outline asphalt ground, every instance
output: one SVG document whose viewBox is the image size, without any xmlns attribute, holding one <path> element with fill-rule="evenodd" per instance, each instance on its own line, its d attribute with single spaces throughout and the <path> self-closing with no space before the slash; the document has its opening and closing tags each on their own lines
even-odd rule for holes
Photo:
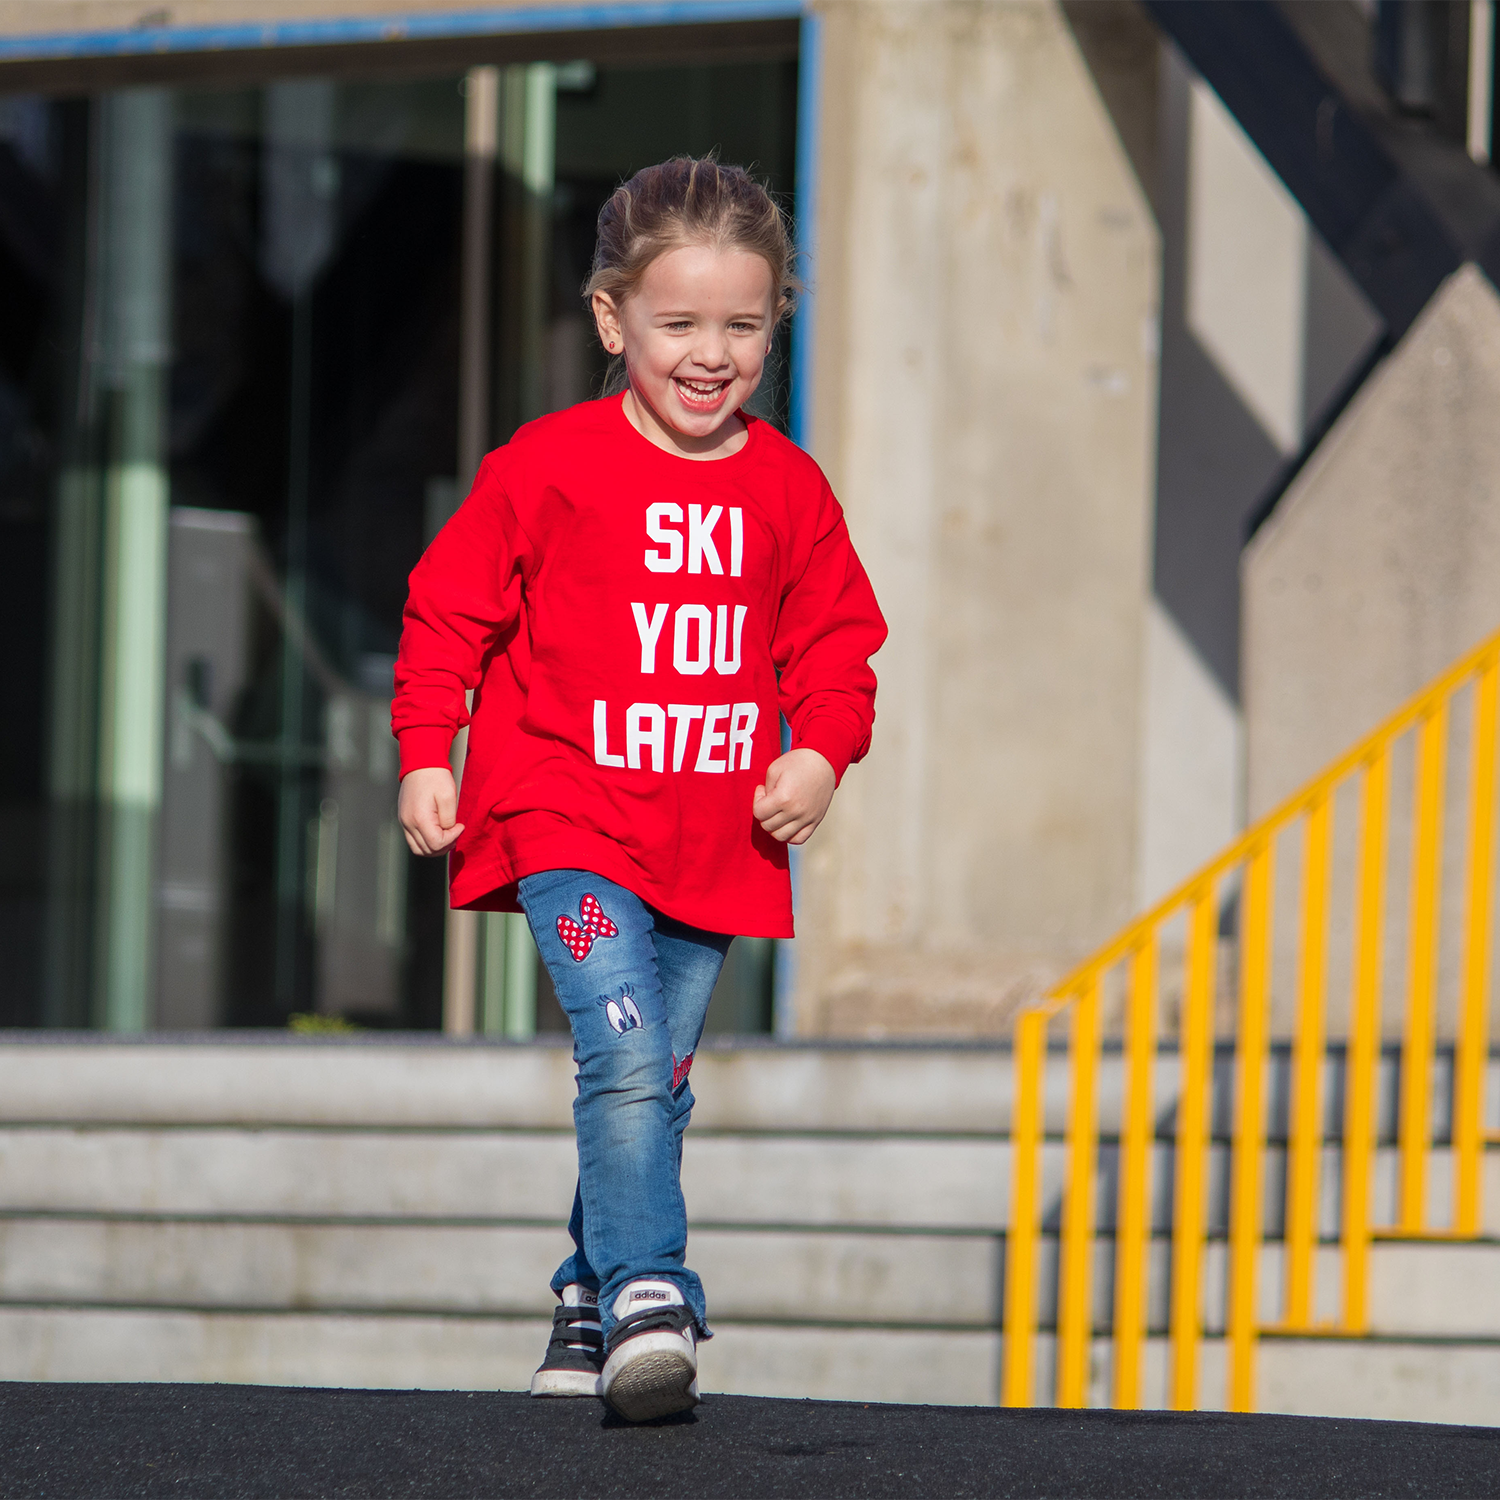
<svg viewBox="0 0 1500 1500">
<path fill-rule="evenodd" d="M 255 1497 L 579 1497 L 820 1497 L 1191 1497 L 1500 1496 L 1500 1429 L 1259 1415 L 1030 1411 L 710 1397 L 694 1412 L 637 1427 L 625 1424 L 593 1400 L 533 1400 L 523 1394 L 345 1390 L 201 1385 L 0 1383 L 0 1497 Z"/>
</svg>

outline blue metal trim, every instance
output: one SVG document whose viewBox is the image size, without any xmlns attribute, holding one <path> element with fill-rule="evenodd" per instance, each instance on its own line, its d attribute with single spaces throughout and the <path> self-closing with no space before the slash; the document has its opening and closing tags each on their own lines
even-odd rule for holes
<svg viewBox="0 0 1500 1500">
<path fill-rule="evenodd" d="M 792 329 L 790 425 L 792 439 L 805 450 L 810 450 L 812 438 L 812 391 L 815 300 L 814 293 L 823 56 L 823 20 L 809 10 L 802 15 L 799 40 L 797 133 L 795 163 L 795 222 L 800 270 L 807 287 L 795 314 Z M 773 1032 L 783 1041 L 797 1035 L 796 1001 L 798 958 L 796 939 L 777 940 L 774 951 L 773 984 Z M 800 910 L 802 848 L 788 848 L 794 917 Z M 783 719 L 783 752 L 789 747 L 790 733 Z"/>
<path fill-rule="evenodd" d="M 812 436 L 812 389 L 814 325 L 814 291 L 818 181 L 817 173 L 821 126 L 823 19 L 810 11 L 802 16 L 799 42 L 795 217 L 800 269 L 807 286 L 794 318 L 792 330 L 790 435 L 798 445 L 810 451 Z"/>
<path fill-rule="evenodd" d="M 233 24 L 0 37 L 0 62 L 13 61 L 410 41 L 493 35 L 559 32 L 791 18 L 803 13 L 803 0 L 616 0 L 612 3 L 479 9 L 468 11 Z"/>
</svg>

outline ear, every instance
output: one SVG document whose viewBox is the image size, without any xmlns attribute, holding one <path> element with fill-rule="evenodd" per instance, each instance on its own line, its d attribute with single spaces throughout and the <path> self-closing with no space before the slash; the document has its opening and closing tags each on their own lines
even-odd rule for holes
<svg viewBox="0 0 1500 1500">
<path fill-rule="evenodd" d="M 624 349 L 623 332 L 619 308 L 612 297 L 603 291 L 596 291 L 591 297 L 591 309 L 595 320 L 597 333 L 604 348 L 612 354 L 622 354 Z"/>
</svg>

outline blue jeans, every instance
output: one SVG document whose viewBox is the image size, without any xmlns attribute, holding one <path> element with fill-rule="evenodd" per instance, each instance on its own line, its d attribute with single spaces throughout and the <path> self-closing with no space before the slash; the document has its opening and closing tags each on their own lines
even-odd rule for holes
<svg viewBox="0 0 1500 1500">
<path fill-rule="evenodd" d="M 580 1171 L 569 1228 L 576 1248 L 551 1280 L 555 1292 L 574 1282 L 597 1291 L 604 1333 L 611 1331 L 614 1298 L 627 1282 L 642 1277 L 665 1279 L 678 1285 L 703 1337 L 710 1336 L 701 1281 L 685 1264 L 687 1225 L 680 1179 L 682 1140 L 694 1103 L 687 1075 L 731 938 L 674 921 L 608 879 L 580 870 L 553 870 L 526 877 L 519 883 L 519 900 L 572 1030 L 577 1071 L 576 1130 Z"/>
</svg>

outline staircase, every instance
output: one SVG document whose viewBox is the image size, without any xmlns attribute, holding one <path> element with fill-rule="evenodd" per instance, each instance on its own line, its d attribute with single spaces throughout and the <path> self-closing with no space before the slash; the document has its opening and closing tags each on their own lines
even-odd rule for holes
<svg viewBox="0 0 1500 1500">
<path fill-rule="evenodd" d="M 564 1252 L 574 1176 L 572 1056 L 563 1046 L 412 1039 L 61 1039 L 12 1033 L 0 1048 L 0 1378 L 257 1382 L 392 1387 L 524 1388 L 546 1342 L 553 1303 L 547 1282 Z M 993 1049 L 749 1045 L 701 1049 L 693 1078 L 700 1101 L 683 1168 L 693 1223 L 690 1261 L 707 1282 L 716 1340 L 704 1352 L 705 1387 L 721 1391 L 974 1403 L 995 1401 L 1006 1148 L 999 1133 L 1010 1076 L 1008 1053 Z"/>
<path fill-rule="evenodd" d="M 1493 1005 L 1497 780 L 1500 776 L 1500 633 L 1477 645 L 1372 732 L 1061 981 L 1043 1003 L 1017 1018 L 1005 1313 L 1005 1404 L 1202 1407 L 1500 1422 L 1496 1338 L 1495 1082 L 1489 1039 Z M 1100 1037 L 1112 1009 L 1124 1037 L 1113 1069 Z"/>
<path fill-rule="evenodd" d="M 550 1327 L 549 1276 L 563 1253 L 573 1171 L 571 1058 L 565 1047 L 402 1037 L 124 1039 L 11 1033 L 0 1049 L 0 1379 L 208 1381 L 376 1387 L 523 1388 Z M 704 1047 L 693 1076 L 700 1103 L 684 1157 L 693 1264 L 706 1280 L 716 1338 L 703 1353 L 706 1390 L 770 1395 L 986 1405 L 1000 1395 L 1003 1238 L 1013 1189 L 1008 1133 L 1015 1073 L 1008 1047 L 742 1044 Z M 1495 1221 L 1471 1244 L 1377 1242 L 1370 1261 L 1371 1334 L 1356 1342 L 1266 1339 L 1261 1352 L 1261 1404 L 1269 1409 L 1475 1422 L 1500 1421 L 1500 1246 Z M 1210 1314 L 1224 1277 L 1228 1122 L 1210 1120 L 1200 1406 L 1225 1405 L 1223 1332 Z M 1069 1074 L 1062 1051 L 1047 1057 L 1038 1305 L 1055 1304 Z M 1168 1404 L 1168 1306 L 1159 1293 L 1146 1313 L 1142 1402 Z M 1396 1107 L 1394 1054 L 1383 1069 L 1376 1206 L 1393 1201 Z M 1159 1160 L 1169 1161 L 1177 1058 L 1169 1045 L 1157 1055 Z M 1100 1328 L 1106 1327 L 1111 1194 L 1103 1192 L 1094 1286 Z M 1170 1252 L 1171 1198 L 1160 1170 L 1148 1257 L 1162 1269 Z M 1119 1048 L 1103 1049 L 1096 1074 L 1102 1110 L 1120 1104 L 1127 1080 Z M 1111 1350 L 1102 1338 L 1091 1348 L 1088 1399 L 1107 1405 Z M 1050 1390 L 1057 1342 L 1046 1316 L 1036 1337 L 1039 1384 Z M 1265 1172 L 1276 1181 L 1287 1143 L 1273 1104 Z M 1272 1049 L 1269 1089 L 1284 1102 L 1292 1075 L 1288 1053 Z M 1274 1292 L 1280 1247 L 1267 1247 L 1265 1284 Z M 1437 1142 L 1432 1173 L 1442 1182 L 1450 1154 Z"/>
</svg>

